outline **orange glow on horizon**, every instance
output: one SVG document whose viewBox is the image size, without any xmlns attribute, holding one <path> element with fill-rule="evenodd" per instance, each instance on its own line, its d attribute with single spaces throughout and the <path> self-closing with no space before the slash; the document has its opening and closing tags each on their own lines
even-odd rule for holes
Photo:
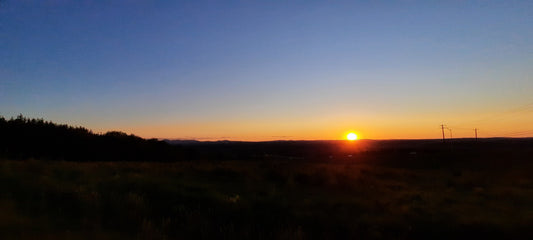
<svg viewBox="0 0 533 240">
<path fill-rule="evenodd" d="M 475 120 L 480 118 L 476 115 L 459 117 L 443 121 L 440 115 L 435 116 L 431 115 L 399 116 L 388 115 L 384 116 L 362 116 L 355 117 L 347 115 L 330 115 L 318 118 L 291 118 L 239 119 L 200 121 L 177 121 L 145 122 L 133 124 L 115 125 L 110 124 L 93 126 L 86 124 L 92 131 L 101 132 L 116 130 L 146 138 L 173 139 L 193 139 L 203 141 L 223 140 L 246 141 L 299 140 L 346 140 L 349 133 L 357 134 L 357 140 L 366 139 L 440 139 L 442 136 L 440 124 L 443 123 L 453 130 L 453 138 L 474 138 L 474 128 L 478 128 L 478 137 L 482 138 L 491 137 L 526 137 L 533 136 L 529 130 L 533 111 L 519 115 L 512 115 L 513 118 L 497 121 L 475 122 Z M 357 122 L 357 130 L 353 129 L 354 122 Z M 445 132 L 447 138 L 449 138 L 449 132 Z M 514 135 L 509 133 L 520 133 Z"/>
</svg>

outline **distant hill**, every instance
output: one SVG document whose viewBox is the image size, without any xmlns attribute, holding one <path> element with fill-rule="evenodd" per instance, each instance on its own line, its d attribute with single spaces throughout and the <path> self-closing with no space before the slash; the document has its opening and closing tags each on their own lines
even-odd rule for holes
<svg viewBox="0 0 533 240">
<path fill-rule="evenodd" d="M 480 139 L 456 139 L 448 140 L 444 143 L 439 139 L 421 140 L 361 140 L 353 142 L 340 140 L 334 141 L 279 141 L 257 142 L 222 141 L 170 140 L 144 139 L 137 136 L 116 131 L 112 131 L 102 134 L 96 134 L 86 128 L 57 124 L 39 119 L 30 119 L 20 115 L 16 118 L 6 119 L 0 116 L 0 158 L 19 159 L 26 159 L 30 158 L 75 161 L 168 161 L 191 160 L 242 160 L 339 161 L 368 160 L 395 164 L 401 162 L 414 161 L 426 164 L 441 159 L 446 162 L 463 161 L 470 159 L 492 159 L 496 157 L 508 159 L 512 156 L 520 156 L 516 159 L 533 155 L 533 138 L 510 139 L 502 138 Z"/>
<path fill-rule="evenodd" d="M 176 140 L 177 139 L 173 140 L 166 139 L 162 140 L 170 144 L 176 145 L 180 145 L 197 144 L 202 142 L 195 140 L 178 140 L 180 139 Z"/>
</svg>

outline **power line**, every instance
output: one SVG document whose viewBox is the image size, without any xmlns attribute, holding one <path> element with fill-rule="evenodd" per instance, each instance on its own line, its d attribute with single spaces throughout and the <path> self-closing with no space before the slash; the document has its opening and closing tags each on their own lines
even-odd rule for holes
<svg viewBox="0 0 533 240">
<path fill-rule="evenodd" d="M 441 126 L 442 134 L 442 141 L 445 142 L 445 137 L 444 130 L 445 126 L 443 124 L 439 125 Z"/>
<path fill-rule="evenodd" d="M 450 126 L 449 124 L 446 128 L 450 130 L 450 138 L 452 137 L 452 133 L 451 128 L 461 130 L 473 130 L 470 128 L 462 127 L 465 125 L 476 125 L 480 124 L 485 125 L 487 121 L 496 122 L 504 120 L 511 120 L 524 115 L 518 115 L 521 113 L 533 112 L 533 102 L 531 102 L 526 104 L 497 113 L 492 114 L 480 119 L 469 121 L 464 122 L 461 124 Z M 486 133 L 488 132 L 489 134 L 484 134 L 485 136 L 494 137 L 516 136 L 527 135 L 533 134 L 533 130 L 527 130 L 523 131 L 509 132 L 505 133 L 504 131 L 498 131 L 490 133 L 492 131 L 483 131 Z M 473 129 L 474 131 L 474 136 L 477 140 L 478 136 L 478 129 L 477 127 Z M 443 125 L 440 126 L 443 128 Z"/>
<path fill-rule="evenodd" d="M 450 139 L 454 138 L 453 137 L 452 133 L 452 129 L 450 127 L 446 126 L 445 128 L 448 130 L 449 130 L 450 135 Z"/>
<path fill-rule="evenodd" d="M 497 113 L 492 114 L 482 118 L 475 120 L 461 122 L 457 125 L 464 125 L 469 124 L 467 125 L 479 124 L 483 122 L 490 121 L 490 120 L 494 121 L 498 121 L 504 119 L 508 116 L 519 113 L 524 112 L 533 111 L 533 102 L 528 103 L 505 111 Z"/>
<path fill-rule="evenodd" d="M 504 135 L 505 136 L 521 135 L 525 135 L 532 134 L 533 132 L 533 130 L 528 130 L 524 131 L 521 131 L 509 133 Z"/>
<path fill-rule="evenodd" d="M 526 135 L 533 135 L 533 130 L 526 130 L 522 131 L 510 132 L 505 133 L 504 131 L 503 134 L 500 130 L 500 132 L 488 132 L 487 136 L 490 137 L 508 137 Z"/>
</svg>

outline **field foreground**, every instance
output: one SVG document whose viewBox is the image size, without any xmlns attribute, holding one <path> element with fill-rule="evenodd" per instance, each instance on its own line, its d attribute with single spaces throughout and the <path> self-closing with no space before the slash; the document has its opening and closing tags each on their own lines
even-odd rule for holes
<svg viewBox="0 0 533 240">
<path fill-rule="evenodd" d="M 133 162 L 79 162 L 24 160 L 0 160 L 0 233 L 2 239 L 215 239 L 245 238 L 250 239 L 383 239 L 517 238 L 532 239 L 533 207 L 533 168 L 530 163 L 510 164 L 493 164 L 478 168 L 473 165 L 448 165 L 416 168 L 358 160 L 357 156 L 339 161 L 292 161 L 285 159 L 242 161 L 192 161 L 168 163 Z"/>
</svg>

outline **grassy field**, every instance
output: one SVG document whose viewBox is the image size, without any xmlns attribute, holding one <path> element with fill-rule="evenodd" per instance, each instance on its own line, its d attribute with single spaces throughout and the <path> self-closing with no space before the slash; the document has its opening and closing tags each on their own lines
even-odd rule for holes
<svg viewBox="0 0 533 240">
<path fill-rule="evenodd" d="M 435 168 L 413 169 L 375 164 L 360 161 L 312 162 L 277 160 L 265 161 L 204 161 L 165 163 L 127 162 L 74 162 L 0 159 L 0 235 L 2 239 L 199 239 L 355 239 L 385 239 L 516 238 L 532 236 L 533 210 L 533 179 L 530 167 L 516 166 L 502 170 L 496 167 L 480 169 L 454 168 Z"/>
</svg>

